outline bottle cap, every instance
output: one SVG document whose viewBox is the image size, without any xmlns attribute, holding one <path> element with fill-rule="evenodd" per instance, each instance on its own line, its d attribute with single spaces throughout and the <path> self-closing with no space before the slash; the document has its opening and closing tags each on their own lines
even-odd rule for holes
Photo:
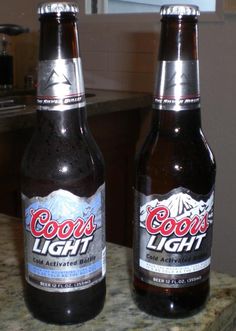
<svg viewBox="0 0 236 331">
<path fill-rule="evenodd" d="M 76 3 L 70 2 L 44 2 L 46 3 L 41 3 L 38 7 L 38 13 L 39 15 L 43 14 L 52 13 L 58 13 L 67 12 L 78 13 L 79 11 L 79 9 Z"/>
<path fill-rule="evenodd" d="M 161 15 L 170 15 L 185 16 L 183 15 L 190 16 L 199 16 L 200 14 L 199 7 L 194 5 L 165 5 L 161 7 L 160 12 Z"/>
</svg>

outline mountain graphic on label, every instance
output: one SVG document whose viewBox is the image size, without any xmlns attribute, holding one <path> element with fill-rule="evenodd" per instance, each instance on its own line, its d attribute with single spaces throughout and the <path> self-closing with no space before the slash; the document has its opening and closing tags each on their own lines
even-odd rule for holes
<svg viewBox="0 0 236 331">
<path fill-rule="evenodd" d="M 53 86 L 58 85 L 68 85 L 70 86 L 71 84 L 67 77 L 62 73 L 60 72 L 56 72 L 54 68 L 50 75 L 46 83 L 45 90 Z"/>
<path fill-rule="evenodd" d="M 174 73 L 167 82 L 166 87 L 166 89 L 171 89 L 176 86 L 179 85 L 186 85 L 190 84 L 190 82 L 187 75 L 185 73 L 181 73 L 181 75 L 178 71 Z"/>
<path fill-rule="evenodd" d="M 29 227 L 32 215 L 31 212 L 32 208 L 35 212 L 40 209 L 46 209 L 50 211 L 53 219 L 60 223 L 64 222 L 66 218 L 75 221 L 79 217 L 83 219 L 88 219 L 91 214 L 95 215 L 95 221 L 97 228 L 102 227 L 102 216 L 103 218 L 102 209 L 104 204 L 102 195 L 104 194 L 104 186 L 100 186 L 97 190 L 92 196 L 88 197 L 80 197 L 68 191 L 61 189 L 52 192 L 47 196 L 37 196 L 30 199 L 23 195 L 22 194 L 22 199 L 27 202 L 25 209 L 25 223 L 27 227 Z"/>
<path fill-rule="evenodd" d="M 149 206 L 153 208 L 158 207 L 156 206 L 162 205 L 168 208 L 170 212 L 170 217 L 174 217 L 177 221 L 184 217 L 188 217 L 193 218 L 196 214 L 202 218 L 207 211 L 208 215 L 208 219 L 210 223 L 213 223 L 214 194 L 214 190 L 206 199 L 200 199 L 192 193 L 190 196 L 190 192 L 186 189 L 182 188 L 182 192 L 176 192 L 173 190 L 169 197 L 164 198 L 158 197 L 155 199 L 147 202 L 141 206 L 140 211 L 140 222 L 142 227 L 145 227 L 145 223 L 147 216 L 147 207 Z"/>
</svg>

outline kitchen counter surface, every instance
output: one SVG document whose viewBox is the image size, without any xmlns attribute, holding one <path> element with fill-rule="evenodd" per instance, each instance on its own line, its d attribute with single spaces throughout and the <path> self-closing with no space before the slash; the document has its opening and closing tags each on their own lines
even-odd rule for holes
<svg viewBox="0 0 236 331">
<path fill-rule="evenodd" d="M 152 98 L 150 94 L 141 93 L 117 91 L 105 90 L 99 90 L 90 89 L 86 90 L 87 111 L 88 116 L 100 115 L 119 111 L 124 111 L 134 109 L 139 109 L 148 107 L 150 108 Z M 12 98 L 18 98 L 20 104 L 27 105 L 18 109 L 6 110 L 0 108 L 0 132 L 5 132 L 20 129 L 29 128 L 35 125 L 36 111 L 36 107 L 35 96 L 31 95 L 21 95 L 17 96 L 13 96 Z M 11 96 L 4 96 L 4 99 L 11 99 Z M 0 97 L 0 101 L 2 100 Z"/>
<path fill-rule="evenodd" d="M 23 298 L 23 289 L 22 284 L 23 276 L 23 251 L 22 226 L 20 220 L 1 214 L 0 215 L 0 330 L 3 331 L 64 331 L 69 330 L 92 331 L 194 331 L 233 331 L 236 320 L 236 278 L 228 275 L 212 272 L 211 281 L 211 293 L 210 298 L 206 307 L 203 311 L 191 318 L 175 320 L 161 319 L 150 316 L 138 310 L 133 301 L 131 295 L 131 249 L 108 243 L 107 274 L 107 296 L 105 306 L 101 314 L 94 319 L 82 325 L 64 326 L 60 326 L 48 325 L 32 318 L 25 306 Z"/>
</svg>

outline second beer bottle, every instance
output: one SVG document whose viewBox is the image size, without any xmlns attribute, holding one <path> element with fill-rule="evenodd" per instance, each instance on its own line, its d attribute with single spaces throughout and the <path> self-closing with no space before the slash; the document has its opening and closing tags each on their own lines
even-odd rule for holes
<svg viewBox="0 0 236 331">
<path fill-rule="evenodd" d="M 35 317 L 49 323 L 64 324 L 83 322 L 96 316 L 103 308 L 105 297 L 105 204 L 104 197 L 105 191 L 103 158 L 91 135 L 87 126 L 85 103 L 85 93 L 81 65 L 78 40 L 77 15 L 78 9 L 74 3 L 59 2 L 41 4 L 38 10 L 41 22 L 37 100 L 37 126 L 33 137 L 25 153 L 22 163 L 22 194 L 25 242 L 25 273 L 26 281 L 25 296 L 28 307 Z"/>
<path fill-rule="evenodd" d="M 215 163 L 214 158 L 201 129 L 198 57 L 198 38 L 197 17 L 199 13 L 198 8 L 194 6 L 185 6 L 171 5 L 162 7 L 161 11 L 162 19 L 162 24 L 159 55 L 159 68 L 154 95 L 152 128 L 138 157 L 136 171 L 136 214 L 134 236 L 134 287 L 136 300 L 139 307 L 149 313 L 164 317 L 183 317 L 193 314 L 204 306 L 209 293 L 209 277 L 213 220 L 214 185 L 215 181 Z"/>
</svg>

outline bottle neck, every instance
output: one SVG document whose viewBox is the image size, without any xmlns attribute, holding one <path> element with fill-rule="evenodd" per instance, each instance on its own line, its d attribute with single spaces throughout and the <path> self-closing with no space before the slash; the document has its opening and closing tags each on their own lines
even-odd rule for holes
<svg viewBox="0 0 236 331">
<path fill-rule="evenodd" d="M 163 136 L 167 136 L 173 138 L 177 138 L 190 139 L 195 137 L 199 137 L 202 133 L 201 128 L 201 116 L 200 109 L 197 109 L 189 111 L 181 111 L 177 112 L 173 111 L 158 110 L 154 110 L 153 119 L 152 123 L 154 132 L 158 132 L 159 135 Z"/>
<path fill-rule="evenodd" d="M 79 41 L 76 17 L 73 13 L 62 13 L 59 15 L 53 13 L 51 14 L 45 14 L 40 17 L 40 42 L 39 57 L 39 61 L 62 59 L 76 58 L 79 57 Z"/>
<path fill-rule="evenodd" d="M 156 109 L 170 111 L 187 111 L 200 108 L 199 68 L 198 59 L 198 39 L 197 20 L 195 16 L 164 16 L 162 19 L 161 38 L 160 43 L 159 58 L 159 67 L 155 86 L 153 106 Z"/>
<path fill-rule="evenodd" d="M 76 15 L 72 13 L 64 13 L 54 14 L 43 14 L 40 18 L 41 25 L 40 30 L 40 46 L 39 55 L 38 78 L 37 98 L 38 110 L 45 111 L 65 111 L 85 107 L 85 91 L 82 70 L 81 60 L 79 54 L 79 42 Z"/>
<path fill-rule="evenodd" d="M 76 135 L 78 137 L 84 134 L 87 129 L 87 114 L 85 108 L 78 109 L 74 109 L 65 111 L 45 111 L 37 110 L 37 129 L 38 133 L 42 136 L 42 135 L 47 136 L 50 140 L 55 138 L 58 139 L 58 137 L 65 138 L 71 138 Z"/>
<path fill-rule="evenodd" d="M 159 61 L 191 61 L 198 60 L 198 31 L 197 18 L 194 16 L 184 16 L 180 17 L 176 16 L 164 16 L 162 19 L 160 44 L 159 51 Z"/>
</svg>

